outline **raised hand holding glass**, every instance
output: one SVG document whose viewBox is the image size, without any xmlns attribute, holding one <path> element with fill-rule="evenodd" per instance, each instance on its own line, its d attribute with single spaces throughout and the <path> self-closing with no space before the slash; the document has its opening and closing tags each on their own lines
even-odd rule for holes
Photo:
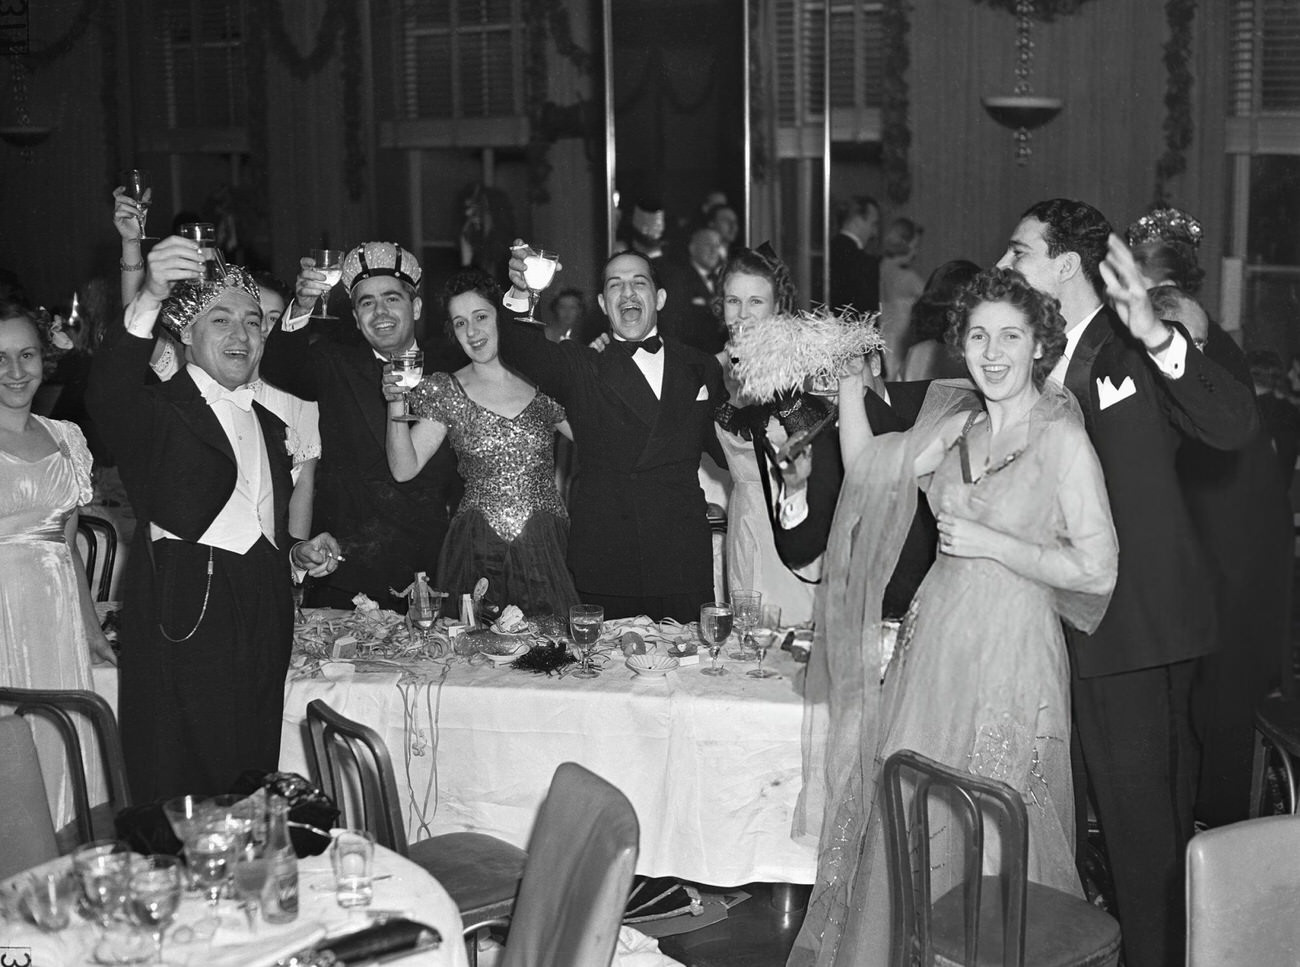
<svg viewBox="0 0 1300 967">
<path fill-rule="evenodd" d="M 391 358 L 392 367 L 398 376 L 398 386 L 403 389 L 403 412 L 391 418 L 391 421 L 413 423 L 418 422 L 420 418 L 410 414 L 405 392 L 418 386 L 423 376 L 423 351 L 414 348 L 395 355 Z"/>
</svg>

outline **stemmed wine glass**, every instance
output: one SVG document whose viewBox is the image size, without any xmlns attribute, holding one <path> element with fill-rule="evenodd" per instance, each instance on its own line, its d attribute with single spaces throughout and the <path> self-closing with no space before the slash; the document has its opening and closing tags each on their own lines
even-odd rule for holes
<svg viewBox="0 0 1300 967">
<path fill-rule="evenodd" d="M 135 201 L 138 209 L 137 220 L 139 231 L 137 241 L 156 240 L 156 237 L 146 235 L 146 220 L 152 197 L 149 175 L 146 171 L 139 169 L 129 169 L 123 173 L 124 186 L 126 194 Z"/>
<path fill-rule="evenodd" d="M 731 605 L 719 602 L 702 605 L 700 612 L 700 630 L 708 649 L 712 665 L 701 673 L 712 676 L 720 676 L 726 674 L 726 670 L 717 666 L 716 662 L 724 644 L 732 629 L 733 621 L 733 611 Z"/>
<path fill-rule="evenodd" d="M 80 883 L 86 910 L 101 927 L 106 927 L 123 903 L 130 873 L 132 855 L 121 842 L 102 840 L 86 844 L 73 852 L 73 868 Z"/>
<path fill-rule="evenodd" d="M 523 321 L 535 324 L 540 324 L 534 315 L 539 293 L 550 285 L 558 266 L 558 255 L 547 251 L 530 249 L 524 257 L 524 279 L 529 293 L 529 312 Z"/>
<path fill-rule="evenodd" d="M 762 595 L 759 591 L 744 589 L 731 591 L 731 602 L 734 618 L 734 623 L 739 634 L 739 650 L 729 653 L 728 658 L 737 661 L 748 661 L 753 657 L 749 650 L 753 643 L 750 635 L 754 628 L 759 624 L 762 606 Z"/>
<path fill-rule="evenodd" d="M 212 920 L 219 922 L 216 911 L 223 888 L 232 871 L 233 862 L 240 844 L 241 836 L 236 828 L 225 823 L 224 817 L 218 821 L 205 824 L 195 834 L 186 848 L 192 876 L 197 887 L 206 893 Z"/>
<path fill-rule="evenodd" d="M 315 270 L 324 274 L 326 289 L 318 298 L 317 310 L 313 312 L 311 318 L 322 319 L 333 319 L 337 318 L 328 313 L 328 304 L 329 291 L 341 280 L 342 265 L 345 254 L 342 250 L 324 249 L 311 249 L 309 255 L 314 262 Z"/>
<path fill-rule="evenodd" d="M 154 943 L 156 963 L 162 964 L 163 935 L 179 907 L 182 889 L 180 862 L 176 856 L 154 855 L 144 858 L 131 874 L 128 895 L 128 908 L 134 920 L 151 932 Z"/>
<path fill-rule="evenodd" d="M 602 606 L 579 605 L 569 608 L 571 631 L 574 642 L 578 649 L 581 662 L 581 669 L 574 673 L 575 677 L 584 678 L 598 678 L 599 672 L 591 667 L 594 646 L 599 639 L 603 625 L 604 611 Z"/>
<path fill-rule="evenodd" d="M 394 370 L 398 375 L 398 386 L 407 391 L 419 385 L 423 374 L 423 352 L 415 348 L 391 356 L 391 362 Z M 405 392 L 403 398 L 403 412 L 391 418 L 391 421 L 413 423 L 418 422 L 420 418 L 410 414 Z"/>
</svg>

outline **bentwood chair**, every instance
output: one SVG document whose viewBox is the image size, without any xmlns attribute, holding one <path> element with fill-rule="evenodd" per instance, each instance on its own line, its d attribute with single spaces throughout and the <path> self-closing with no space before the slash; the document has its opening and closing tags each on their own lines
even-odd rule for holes
<svg viewBox="0 0 1300 967">
<path fill-rule="evenodd" d="M 473 950 L 472 937 L 482 925 L 503 920 L 510 914 L 525 866 L 526 852 L 500 839 L 484 834 L 467 832 L 447 833 L 413 843 L 407 841 L 391 756 L 381 737 L 372 729 L 340 714 L 319 698 L 307 704 L 308 760 L 315 781 L 340 809 L 342 820 L 349 827 L 366 829 L 375 836 L 376 842 L 412 860 L 435 877 L 456 903 Z M 348 795 L 355 788 L 358 797 Z"/>
<path fill-rule="evenodd" d="M 79 690 L 54 690 L 11 688 L 0 688 L 0 706 L 13 706 L 17 716 L 35 715 L 48 721 L 62 737 L 66 754 L 75 811 L 75 844 L 80 845 L 96 839 L 115 836 L 113 821 L 117 812 L 131 805 L 122 747 L 116 719 L 107 701 L 94 692 Z M 85 718 L 90 724 L 99 749 L 99 765 L 105 775 L 108 797 L 105 803 L 92 808 L 89 801 L 87 775 L 96 768 L 86 757 L 75 723 L 78 718 Z"/>
<path fill-rule="evenodd" d="M 84 545 L 82 554 L 90 587 L 96 601 L 105 602 L 111 600 L 112 585 L 116 560 L 118 538 L 115 527 L 111 521 L 94 515 L 79 514 L 77 527 L 80 547 Z"/>
<path fill-rule="evenodd" d="M 570 762 L 559 765 L 535 822 L 529 842 L 528 857 L 500 967 L 608 967 L 613 956 L 639 850 L 639 825 L 634 809 L 621 790 L 578 764 Z"/>
<path fill-rule="evenodd" d="M 1236 823 L 1199 833 L 1190 841 L 1187 851 L 1187 967 L 1219 967 L 1230 964 L 1272 965 L 1295 964 L 1300 957 L 1300 919 L 1295 916 L 1296 897 L 1300 892 L 1300 866 L 1295 862 L 1300 853 L 1300 816 L 1270 816 Z"/>
<path fill-rule="evenodd" d="M 4 777 L 0 787 L 0 881 L 59 855 L 42 773 L 30 727 L 24 719 L 11 715 L 0 716 L 0 776 Z"/>
<path fill-rule="evenodd" d="M 1120 932 L 1115 920 L 1084 900 L 1046 886 L 1027 882 L 1028 820 L 1024 802 L 1009 785 L 948 767 L 907 749 L 891 755 L 883 767 L 885 836 L 892 910 L 892 964 L 897 967 L 918 963 L 980 967 L 1101 967 L 1118 963 Z M 951 808 L 950 824 L 964 833 L 964 879 L 945 894 L 932 902 L 930 874 L 931 806 L 940 803 Z M 1001 873 L 983 875 L 986 818 L 997 823 L 1002 845 Z M 905 803 L 906 790 L 911 789 L 911 803 Z"/>
</svg>

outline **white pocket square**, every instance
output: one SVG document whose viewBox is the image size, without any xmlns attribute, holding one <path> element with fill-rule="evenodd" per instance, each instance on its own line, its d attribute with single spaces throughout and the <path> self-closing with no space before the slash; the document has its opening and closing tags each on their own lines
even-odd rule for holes
<svg viewBox="0 0 1300 967">
<path fill-rule="evenodd" d="M 1118 388 L 1114 386 L 1109 377 L 1098 378 L 1097 385 L 1100 410 L 1104 410 L 1136 393 L 1136 387 L 1131 376 L 1126 376 Z"/>
<path fill-rule="evenodd" d="M 702 385 L 699 390 L 695 401 L 706 401 L 709 399 L 709 395 L 707 387 Z"/>
</svg>

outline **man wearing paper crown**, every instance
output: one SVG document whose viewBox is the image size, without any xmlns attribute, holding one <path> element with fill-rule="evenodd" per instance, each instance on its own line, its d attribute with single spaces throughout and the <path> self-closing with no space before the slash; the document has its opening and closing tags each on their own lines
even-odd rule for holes
<svg viewBox="0 0 1300 967">
<path fill-rule="evenodd" d="M 87 392 L 88 403 L 118 462 L 138 523 L 125 578 L 119 716 L 132 793 L 142 802 L 183 794 L 223 793 L 246 768 L 273 770 L 278 766 L 283 693 L 292 637 L 291 565 L 321 576 L 334 569 L 339 547 L 327 532 L 295 545 L 286 533 L 290 482 L 285 423 L 255 401 L 249 385 L 263 350 L 258 286 L 244 270 L 234 266 L 218 281 L 202 281 L 203 262 L 196 242 L 172 236 L 150 251 L 145 285 L 126 309 L 124 334 L 96 355 Z M 186 364 L 169 382 L 156 383 L 148 366 L 159 319 L 185 347 Z"/>
<path fill-rule="evenodd" d="M 349 250 L 343 261 L 341 281 L 349 295 L 358 330 L 365 341 L 347 343 L 322 336 L 313 341 L 309 318 L 318 297 L 329 294 L 324 275 L 310 259 L 303 259 L 292 306 L 268 336 L 262 374 L 294 395 L 319 402 L 322 455 L 318 466 L 313 520 L 337 537 L 346 559 L 333 574 L 307 588 L 305 604 L 351 609 L 353 597 L 360 592 L 387 607 L 403 609 L 405 603 L 390 596 L 389 589 L 407 587 L 414 572 L 435 570 L 459 481 L 453 451 L 444 443 L 413 480 L 395 482 L 386 459 L 387 405 L 381 392 L 381 378 L 393 355 L 418 347 L 415 328 L 424 307 L 418 291 L 423 272 L 414 255 L 393 242 L 368 242 Z M 425 371 L 453 368 L 433 360 L 426 353 Z"/>
</svg>

